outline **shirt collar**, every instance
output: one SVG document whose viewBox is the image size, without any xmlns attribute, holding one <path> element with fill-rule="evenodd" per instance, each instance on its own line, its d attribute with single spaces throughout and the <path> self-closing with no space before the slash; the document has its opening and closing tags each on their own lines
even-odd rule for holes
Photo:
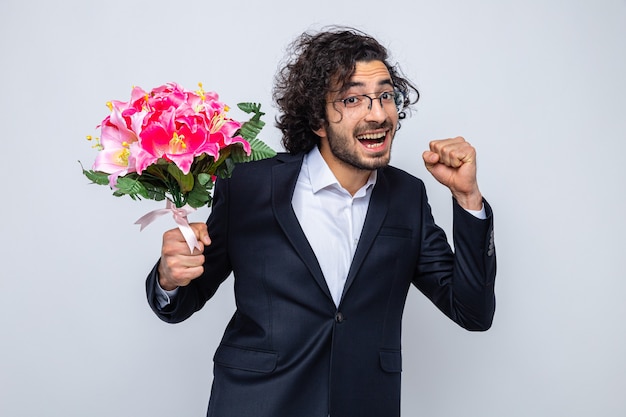
<svg viewBox="0 0 626 417">
<path fill-rule="evenodd" d="M 325 188 L 333 186 L 340 189 L 343 189 L 323 158 L 317 146 L 315 146 L 305 157 L 303 163 L 303 170 L 307 176 L 312 188 L 314 194 Z M 364 193 L 377 182 L 377 170 L 373 170 L 366 183 L 353 197 L 358 197 Z"/>
</svg>

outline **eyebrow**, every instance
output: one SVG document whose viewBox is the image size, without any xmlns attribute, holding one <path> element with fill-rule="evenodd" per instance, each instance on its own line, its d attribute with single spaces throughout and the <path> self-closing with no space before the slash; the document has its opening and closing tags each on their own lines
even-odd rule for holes
<svg viewBox="0 0 626 417">
<path fill-rule="evenodd" d="M 349 81 L 344 84 L 344 85 L 341 91 L 344 92 L 354 87 L 362 87 L 366 85 L 363 82 Z M 394 85 L 391 79 L 389 77 L 378 82 L 378 87 L 385 86 L 389 86 L 393 87 Z"/>
</svg>

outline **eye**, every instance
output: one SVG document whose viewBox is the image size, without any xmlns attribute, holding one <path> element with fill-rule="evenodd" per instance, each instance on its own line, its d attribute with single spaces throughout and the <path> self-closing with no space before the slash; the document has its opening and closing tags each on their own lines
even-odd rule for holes
<svg viewBox="0 0 626 417">
<path fill-rule="evenodd" d="M 386 102 L 388 102 L 392 101 L 394 97 L 394 93 L 392 92 L 384 92 L 379 95 L 380 99 Z"/>
<path fill-rule="evenodd" d="M 362 99 L 360 97 L 356 96 L 351 96 L 342 100 L 343 104 L 344 102 L 345 107 L 355 107 L 359 105 Z"/>
</svg>

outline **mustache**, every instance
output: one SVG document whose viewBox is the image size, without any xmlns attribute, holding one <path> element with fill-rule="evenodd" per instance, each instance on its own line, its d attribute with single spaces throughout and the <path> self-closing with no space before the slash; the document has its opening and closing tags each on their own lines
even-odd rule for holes
<svg viewBox="0 0 626 417">
<path fill-rule="evenodd" d="M 369 131 L 376 130 L 393 130 L 393 124 L 390 120 L 386 120 L 381 123 L 371 122 L 365 123 L 359 126 L 355 130 L 355 135 L 359 135 Z"/>
</svg>

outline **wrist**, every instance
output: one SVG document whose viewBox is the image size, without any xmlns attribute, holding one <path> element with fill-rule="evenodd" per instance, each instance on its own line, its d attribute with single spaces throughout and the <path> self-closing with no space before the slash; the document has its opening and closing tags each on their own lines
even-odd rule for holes
<svg viewBox="0 0 626 417">
<path fill-rule="evenodd" d="M 476 191 L 468 194 L 464 193 L 453 193 L 453 196 L 459 205 L 463 208 L 467 210 L 478 211 L 482 209 L 483 205 L 483 199 L 482 194 L 477 189 Z"/>
<path fill-rule="evenodd" d="M 171 285 L 161 279 L 159 279 L 159 286 L 165 291 L 172 291 L 174 290 L 179 287 L 176 285 Z"/>
<path fill-rule="evenodd" d="M 171 291 L 179 287 L 177 286 L 179 285 L 172 284 L 166 279 L 166 275 L 162 269 L 162 265 L 159 265 L 159 267 L 157 271 L 158 284 L 161 288 L 162 289 L 166 291 Z"/>
</svg>

